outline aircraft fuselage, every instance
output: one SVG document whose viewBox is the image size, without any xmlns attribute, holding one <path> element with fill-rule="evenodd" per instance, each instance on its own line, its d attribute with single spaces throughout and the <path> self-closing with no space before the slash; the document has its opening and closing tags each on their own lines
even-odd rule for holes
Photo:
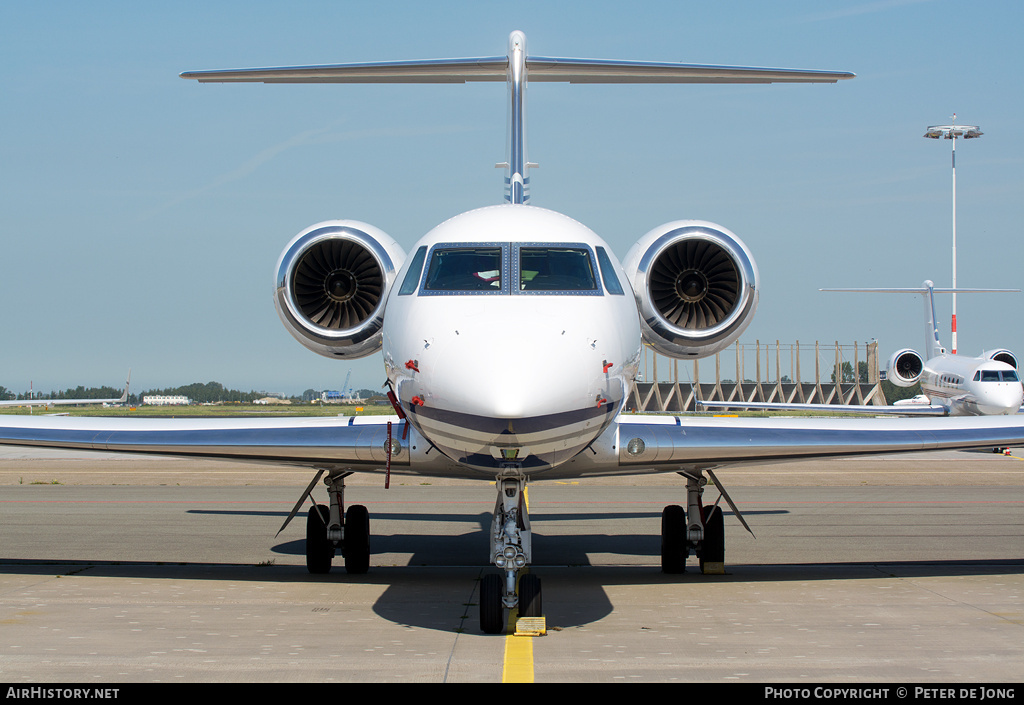
<svg viewBox="0 0 1024 705">
<path fill-rule="evenodd" d="M 928 396 L 932 403 L 948 407 L 950 415 L 1004 415 L 1017 413 L 1024 399 L 1024 390 L 1013 367 L 1000 361 L 949 354 L 942 354 L 927 361 L 920 378 L 922 392 Z"/>
<path fill-rule="evenodd" d="M 564 215 L 531 206 L 505 204 L 467 212 L 440 224 L 415 244 L 388 298 L 383 331 L 383 352 L 388 378 L 403 410 L 416 430 L 452 460 L 490 474 L 511 463 L 535 473 L 569 460 L 600 435 L 619 413 L 636 372 L 642 347 L 637 305 L 624 273 L 607 244 L 591 230 Z"/>
</svg>

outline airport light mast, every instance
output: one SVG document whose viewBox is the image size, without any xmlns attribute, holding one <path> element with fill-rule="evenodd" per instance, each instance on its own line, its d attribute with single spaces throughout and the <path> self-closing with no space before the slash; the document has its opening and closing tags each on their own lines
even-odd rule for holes
<svg viewBox="0 0 1024 705">
<path fill-rule="evenodd" d="M 978 126 L 956 125 L 956 113 L 952 117 L 953 124 L 949 125 L 929 126 L 923 137 L 934 139 L 944 138 L 952 141 L 952 288 L 956 290 L 956 174 L 955 153 L 956 139 L 960 137 L 967 139 L 979 137 L 983 135 Z M 951 347 L 953 355 L 957 353 L 956 292 L 952 296 Z"/>
</svg>

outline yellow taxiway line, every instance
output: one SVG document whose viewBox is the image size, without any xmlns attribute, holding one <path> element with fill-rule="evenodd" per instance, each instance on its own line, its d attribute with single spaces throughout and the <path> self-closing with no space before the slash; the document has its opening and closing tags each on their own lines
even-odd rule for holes
<svg viewBox="0 0 1024 705">
<path fill-rule="evenodd" d="M 505 647 L 502 679 L 502 683 L 534 683 L 534 675 L 533 637 L 515 636 L 518 614 L 518 608 L 513 608 L 509 613 L 506 629 Z M 527 512 L 529 508 L 528 490 L 524 486 L 523 497 Z M 529 569 L 519 570 L 519 576 L 525 574 Z"/>
<path fill-rule="evenodd" d="M 534 673 L 533 637 L 515 635 L 518 610 L 514 609 L 510 611 L 506 633 L 502 683 L 534 683 Z"/>
</svg>

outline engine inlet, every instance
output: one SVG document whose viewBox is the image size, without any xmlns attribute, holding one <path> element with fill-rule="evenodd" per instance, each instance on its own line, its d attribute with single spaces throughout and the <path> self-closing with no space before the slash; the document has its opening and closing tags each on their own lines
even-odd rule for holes
<svg viewBox="0 0 1024 705">
<path fill-rule="evenodd" d="M 691 239 L 678 242 L 666 248 L 651 268 L 649 284 L 652 301 L 665 320 L 677 328 L 696 330 L 711 328 L 725 321 L 735 309 L 741 290 L 741 277 L 729 253 L 719 245 L 703 239 Z"/>
<path fill-rule="evenodd" d="M 304 253 L 296 267 L 292 281 L 292 293 L 297 306 L 308 320 L 321 328 L 339 330 L 354 328 L 368 318 L 380 302 L 384 289 L 384 277 L 379 262 L 363 247 L 355 241 L 333 239 L 315 243 Z"/>
</svg>

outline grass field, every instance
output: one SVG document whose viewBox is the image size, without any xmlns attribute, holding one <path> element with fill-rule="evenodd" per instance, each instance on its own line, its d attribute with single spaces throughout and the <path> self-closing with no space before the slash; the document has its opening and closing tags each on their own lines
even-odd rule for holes
<svg viewBox="0 0 1024 705">
<path fill-rule="evenodd" d="M 191 417 L 247 417 L 251 416 L 270 417 L 384 415 L 395 413 L 390 405 L 367 405 L 361 406 L 334 404 L 322 405 L 305 404 L 287 405 L 229 404 L 216 405 L 105 407 L 100 405 L 35 407 L 31 411 L 32 415 L 63 414 L 75 416 L 184 418 Z M 30 413 L 29 407 L 0 407 L 0 414 L 26 415 Z"/>
</svg>

